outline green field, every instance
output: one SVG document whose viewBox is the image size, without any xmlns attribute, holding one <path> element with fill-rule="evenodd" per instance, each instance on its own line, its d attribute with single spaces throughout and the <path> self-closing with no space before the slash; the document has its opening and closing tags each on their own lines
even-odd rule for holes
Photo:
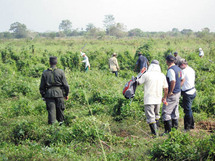
<svg viewBox="0 0 215 161">
<path fill-rule="evenodd" d="M 60 39 L 45 39 L 41 38 L 32 40 L 0 40 L 0 127 L 0 160 L 7 160 L 109 160 L 215 160 L 215 120 L 214 116 L 215 112 L 215 40 L 200 39 L 193 37 L 181 37 L 179 38 L 129 38 L 117 39 L 111 38 L 103 40 L 97 40 L 80 38 Z M 146 55 L 150 62 L 154 59 L 160 60 L 162 72 L 166 74 L 167 66 L 165 62 L 165 57 L 171 52 L 177 51 L 181 57 L 185 58 L 190 66 L 196 71 L 196 82 L 197 96 L 193 104 L 194 117 L 197 128 L 186 133 L 183 130 L 183 110 L 180 106 L 180 113 L 179 130 L 174 130 L 168 135 L 161 137 L 153 138 L 149 129 L 144 112 L 143 96 L 144 96 L 143 86 L 138 86 L 135 97 L 130 105 L 130 100 L 125 99 L 122 94 L 123 87 L 130 78 L 137 75 L 133 70 L 137 59 L 136 53 L 139 49 Z M 55 124 L 51 126 L 47 124 L 48 120 L 45 102 L 41 98 L 39 91 L 40 79 L 43 71 L 49 67 L 49 56 L 58 56 L 58 63 L 57 67 L 64 70 L 70 87 L 69 99 L 66 103 L 65 118 L 65 123 L 62 127 Z M 118 54 L 118 59 L 120 70 L 118 79 L 109 71 L 108 64 L 108 60 L 114 52 Z M 87 43 L 83 50 L 89 58 L 91 66 L 91 70 L 87 73 L 84 72 L 84 66 L 81 62 L 80 49 Z M 198 55 L 198 47 L 204 50 L 205 56 L 201 59 Z M 163 124 L 159 131 L 160 134 L 164 131 Z"/>
</svg>

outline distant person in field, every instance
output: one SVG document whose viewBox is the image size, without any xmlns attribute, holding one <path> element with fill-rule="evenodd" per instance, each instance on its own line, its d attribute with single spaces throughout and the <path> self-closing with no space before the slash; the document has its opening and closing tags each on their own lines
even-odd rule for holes
<svg viewBox="0 0 215 161">
<path fill-rule="evenodd" d="M 204 53 L 202 49 L 202 48 L 199 48 L 199 56 L 201 59 L 204 55 Z"/>
<path fill-rule="evenodd" d="M 192 103 L 196 96 L 195 81 L 195 71 L 190 67 L 185 59 L 181 59 L 179 63 L 179 66 L 182 70 L 182 72 L 184 76 L 184 82 L 181 89 L 181 94 L 183 99 L 182 100 L 182 106 L 184 110 L 185 115 L 184 118 L 184 127 L 185 131 L 189 131 L 190 129 L 194 129 L 194 121 L 192 111 Z"/>
<path fill-rule="evenodd" d="M 118 76 L 118 71 L 120 70 L 117 59 L 116 56 L 117 58 L 117 54 L 115 53 L 114 52 L 112 56 L 109 60 L 109 67 L 111 72 L 116 74 L 115 75 L 117 78 Z"/>
<path fill-rule="evenodd" d="M 183 83 L 183 78 L 181 69 L 174 63 L 175 59 L 176 58 L 172 55 L 168 55 L 166 58 L 166 62 L 168 66 L 167 74 L 166 79 L 167 77 L 168 86 L 169 88 L 168 89 L 167 104 L 163 104 L 162 113 L 162 119 L 163 117 L 165 131 L 164 134 L 170 132 L 172 127 L 176 128 L 176 129 L 178 128 L 179 110 L 179 100 L 181 93 L 181 83 Z"/>
<path fill-rule="evenodd" d="M 84 54 L 81 50 L 80 53 L 81 51 L 81 56 L 85 59 L 81 62 L 85 63 L 85 71 L 86 73 L 89 69 L 90 71 L 90 65 L 89 60 L 85 53 Z"/>
<path fill-rule="evenodd" d="M 67 100 L 68 100 L 69 87 L 64 73 L 63 70 L 59 69 L 56 67 L 57 61 L 57 57 L 55 57 L 51 56 L 49 61 L 50 65 L 50 68 L 49 68 L 43 72 L 42 76 L 39 90 L 42 97 L 46 102 L 46 108 L 48 112 L 48 124 L 52 124 L 57 120 L 59 123 L 60 126 L 63 123 L 64 119 L 64 109 L 65 111 L 64 99 Z"/>
<path fill-rule="evenodd" d="M 158 135 L 158 132 L 157 132 L 159 124 L 160 114 L 159 115 L 160 109 L 160 105 L 162 101 L 165 102 L 166 102 L 166 100 L 168 92 L 168 86 L 165 75 L 161 72 L 161 69 L 158 61 L 157 60 L 153 60 L 150 65 L 147 72 L 145 74 L 144 73 L 140 79 L 137 79 L 137 83 L 140 84 L 144 84 L 144 105 L 146 118 L 151 130 L 152 134 L 157 135 Z M 163 89 L 164 91 L 164 97 L 162 97 Z"/>
<path fill-rule="evenodd" d="M 147 69 L 149 65 L 148 59 L 144 56 L 143 56 L 141 52 L 138 52 L 138 55 L 139 57 L 136 63 L 134 70 L 136 70 L 136 69 L 139 65 L 139 69 L 138 72 L 139 72 L 145 67 Z"/>
<path fill-rule="evenodd" d="M 175 60 L 175 65 L 179 66 L 179 62 L 181 58 L 178 54 L 178 52 L 174 52 Z"/>
</svg>

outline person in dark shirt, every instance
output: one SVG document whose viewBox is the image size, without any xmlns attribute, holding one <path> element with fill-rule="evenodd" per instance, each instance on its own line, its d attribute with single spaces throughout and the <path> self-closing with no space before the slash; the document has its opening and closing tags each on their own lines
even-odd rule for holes
<svg viewBox="0 0 215 161">
<path fill-rule="evenodd" d="M 136 63 L 134 71 L 135 69 L 136 71 L 136 69 L 139 65 L 139 71 L 137 72 L 139 72 L 145 67 L 147 69 L 149 65 L 148 59 L 144 56 L 143 56 L 141 52 L 139 52 L 138 55 L 139 57 Z"/>
<path fill-rule="evenodd" d="M 184 81 L 184 77 L 180 68 L 174 63 L 175 59 L 175 57 L 171 55 L 168 55 L 166 58 L 166 62 L 168 66 L 167 74 L 166 79 L 167 77 L 168 86 L 169 88 L 168 89 L 167 104 L 163 104 L 162 113 L 162 119 L 163 117 L 165 131 L 164 134 L 170 132 L 172 127 L 176 128 L 176 129 L 178 128 L 179 110 L 179 100 L 181 93 L 181 85 L 182 85 Z"/>
<path fill-rule="evenodd" d="M 46 106 L 48 113 L 48 124 L 52 124 L 55 122 L 56 118 L 60 125 L 63 123 L 64 119 L 64 110 L 65 108 L 64 103 L 64 99 L 68 100 L 69 87 L 64 73 L 63 70 L 59 69 L 58 70 L 56 66 L 57 62 L 57 57 L 50 57 L 50 68 L 49 68 L 43 72 L 42 76 L 39 90 L 42 97 L 46 102 Z"/>
</svg>

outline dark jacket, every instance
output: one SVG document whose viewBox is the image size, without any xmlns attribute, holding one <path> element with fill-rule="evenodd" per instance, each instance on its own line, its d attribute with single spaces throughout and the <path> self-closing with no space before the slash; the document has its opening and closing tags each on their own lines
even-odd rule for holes
<svg viewBox="0 0 215 161">
<path fill-rule="evenodd" d="M 42 75 L 40 86 L 40 94 L 45 98 L 55 98 L 64 97 L 68 96 L 69 91 L 69 87 L 64 73 L 63 70 L 59 69 L 55 68 L 50 68 L 44 71 Z"/>
</svg>

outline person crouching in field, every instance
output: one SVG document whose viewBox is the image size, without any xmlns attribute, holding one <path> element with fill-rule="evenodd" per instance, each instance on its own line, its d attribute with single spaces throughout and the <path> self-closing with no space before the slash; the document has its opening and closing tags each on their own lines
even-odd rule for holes
<svg viewBox="0 0 215 161">
<path fill-rule="evenodd" d="M 151 130 L 152 134 L 157 135 L 158 135 L 157 129 L 158 130 L 160 116 L 159 113 L 160 109 L 160 105 L 162 101 L 165 103 L 168 92 L 168 86 L 165 75 L 161 72 L 161 69 L 157 60 L 153 60 L 150 65 L 147 72 L 139 79 L 137 79 L 138 86 L 139 85 L 144 83 L 144 105 L 146 118 Z M 164 96 L 162 99 L 162 93 L 164 89 Z"/>
<path fill-rule="evenodd" d="M 90 65 L 89 60 L 85 53 L 84 54 L 81 50 L 81 56 L 85 59 L 81 62 L 85 63 L 85 71 L 86 73 L 89 69 L 90 71 Z"/>
<path fill-rule="evenodd" d="M 163 104 L 162 113 L 162 119 L 163 117 L 165 131 L 164 134 L 170 132 L 172 127 L 176 128 L 176 129 L 178 128 L 179 110 L 179 100 L 181 93 L 181 84 L 182 84 L 184 80 L 181 69 L 174 63 L 175 61 L 175 57 L 171 55 L 168 55 L 166 58 L 166 62 L 168 66 L 167 74 L 166 79 L 167 77 L 168 86 L 169 86 L 168 90 L 167 105 Z"/>
<path fill-rule="evenodd" d="M 192 108 L 192 103 L 196 96 L 195 81 L 195 71 L 190 67 L 185 59 L 181 59 L 179 62 L 179 67 L 181 68 L 185 79 L 181 89 L 181 94 L 183 99 L 182 100 L 182 106 L 184 110 L 185 115 L 184 118 L 184 127 L 185 131 L 189 131 L 190 129 L 194 129 L 194 121 L 191 106 Z"/>
<path fill-rule="evenodd" d="M 116 74 L 115 75 L 117 78 L 118 76 L 118 72 L 120 68 L 119 67 L 118 62 L 116 56 L 118 55 L 115 53 L 114 52 L 112 56 L 109 60 L 109 67 L 111 72 Z"/>
<path fill-rule="evenodd" d="M 55 122 L 56 118 L 60 125 L 63 123 L 64 119 L 64 112 L 65 108 L 64 103 L 64 99 L 68 100 L 69 87 L 64 73 L 63 70 L 59 69 L 58 70 L 56 66 L 57 62 L 57 57 L 50 57 L 50 68 L 49 68 L 43 72 L 42 76 L 39 90 L 42 97 L 46 102 L 46 108 L 48 112 L 48 124 L 52 124 Z"/>
</svg>

